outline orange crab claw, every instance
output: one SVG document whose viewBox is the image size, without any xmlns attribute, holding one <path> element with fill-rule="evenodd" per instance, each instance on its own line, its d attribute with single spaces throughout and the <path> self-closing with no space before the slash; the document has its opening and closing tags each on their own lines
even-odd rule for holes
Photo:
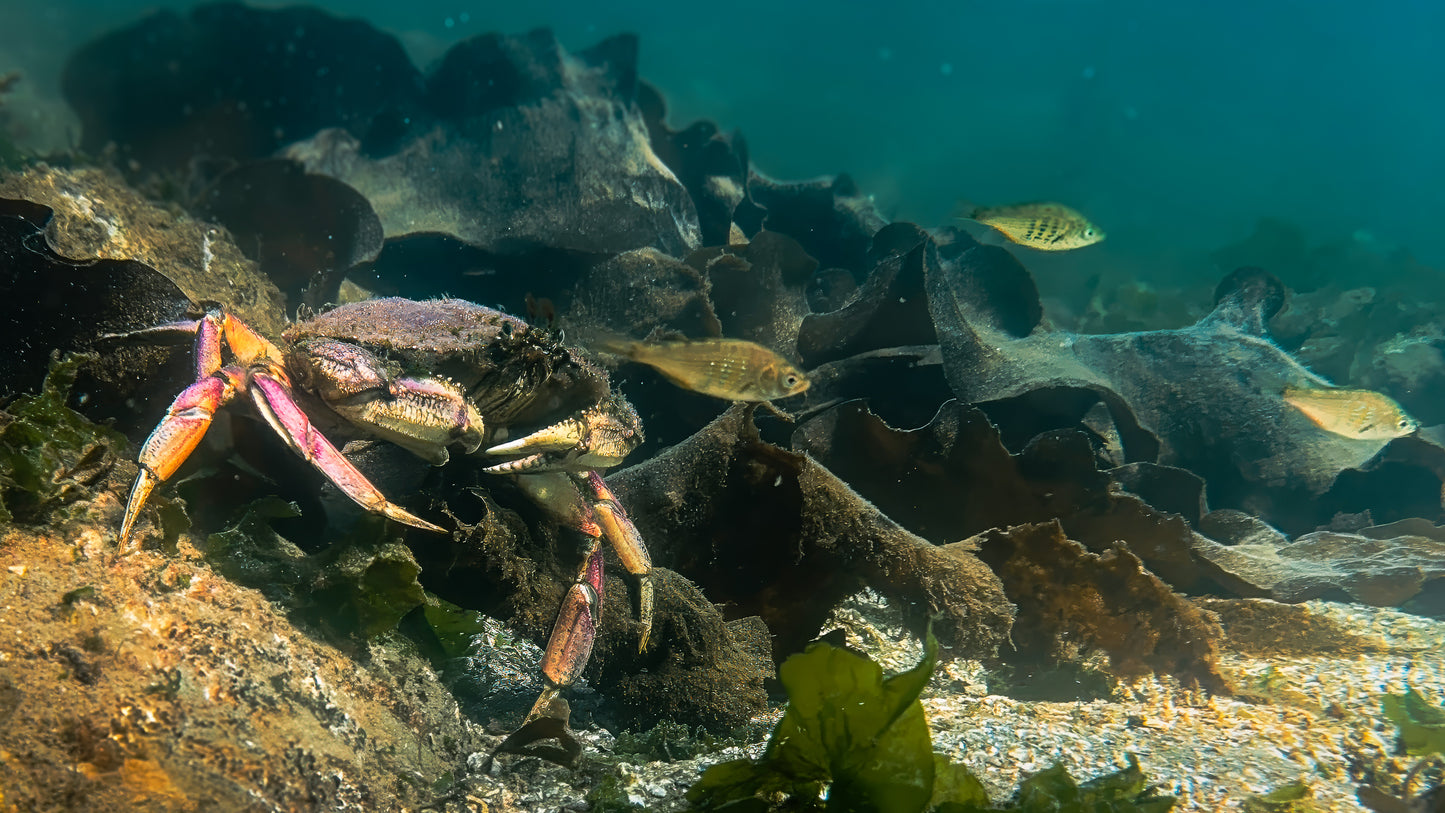
<svg viewBox="0 0 1445 813">
<path fill-rule="evenodd" d="M 194 383 L 176 397 L 166 414 L 144 443 L 138 461 L 140 469 L 128 500 L 118 542 L 123 549 L 127 543 L 137 517 L 156 485 L 170 478 L 197 446 L 212 422 L 215 412 L 234 397 L 236 389 L 231 375 L 213 375 Z"/>
</svg>

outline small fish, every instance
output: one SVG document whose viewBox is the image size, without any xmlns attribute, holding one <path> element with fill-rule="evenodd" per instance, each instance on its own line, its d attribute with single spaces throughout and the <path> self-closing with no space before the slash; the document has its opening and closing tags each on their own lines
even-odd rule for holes
<svg viewBox="0 0 1445 813">
<path fill-rule="evenodd" d="M 1040 250 L 1059 251 L 1081 248 L 1102 241 L 1106 234 L 1076 210 L 1058 203 L 1041 202 L 974 209 L 967 217 L 996 229 L 1012 242 Z"/>
<path fill-rule="evenodd" d="M 714 339 L 650 342 L 605 338 L 597 343 L 598 349 L 653 367 L 676 386 L 726 400 L 759 402 L 788 397 L 804 392 L 810 386 L 806 376 L 773 351 L 750 341 L 731 339 Z"/>
<path fill-rule="evenodd" d="M 1304 388 L 1291 386 L 1284 389 L 1283 399 L 1299 410 L 1322 429 L 1349 438 L 1365 440 L 1388 440 L 1411 434 L 1418 429 L 1418 423 L 1404 412 L 1403 408 L 1388 396 L 1371 390 L 1338 388 Z"/>
</svg>

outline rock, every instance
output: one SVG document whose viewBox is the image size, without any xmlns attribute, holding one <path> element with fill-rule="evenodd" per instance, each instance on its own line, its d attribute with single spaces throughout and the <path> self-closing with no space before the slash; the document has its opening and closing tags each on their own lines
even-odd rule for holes
<svg viewBox="0 0 1445 813">
<path fill-rule="evenodd" d="M 696 211 L 684 187 L 653 151 L 636 103 L 636 38 L 620 36 L 573 55 L 564 51 L 549 31 L 537 30 L 524 37 L 479 36 L 454 46 L 427 79 L 426 101 L 436 120 L 432 127 L 413 127 L 410 136 L 386 154 L 371 153 L 354 133 L 341 129 L 324 130 L 288 147 L 283 154 L 302 163 L 309 172 L 330 176 L 355 188 L 373 204 L 388 240 L 423 233 L 442 233 L 490 254 L 517 255 L 540 250 L 604 256 L 650 245 L 676 257 L 700 245 Z"/>
<path fill-rule="evenodd" d="M 236 2 L 202 4 L 184 17 L 167 9 L 90 42 L 69 57 L 63 79 L 64 95 L 81 119 L 81 149 L 94 155 L 113 142 L 123 158 L 153 172 L 185 172 L 196 157 L 226 163 L 269 157 L 280 147 L 329 127 L 341 127 L 354 134 L 369 152 L 388 149 L 407 128 L 406 119 L 420 113 L 421 78 L 397 40 L 361 20 L 343 19 L 313 8 L 254 9 Z"/>
<path fill-rule="evenodd" d="M 213 301 L 225 302 L 228 309 L 268 336 L 278 336 L 285 323 L 285 301 L 279 290 L 246 259 L 223 230 L 158 206 L 142 197 L 115 174 L 96 169 L 66 170 L 40 165 L 21 174 L 0 176 L 0 199 L 31 202 L 49 208 L 53 214 L 44 225 L 46 244 L 58 255 L 73 261 L 107 260 L 136 260 L 156 270 L 194 302 Z"/>
<path fill-rule="evenodd" d="M 460 770 L 470 752 L 486 749 L 495 741 L 457 712 L 455 701 L 428 664 L 405 640 L 393 635 L 355 648 L 341 648 L 296 625 L 259 593 L 218 576 L 203 563 L 191 538 L 182 536 L 174 553 L 148 549 L 118 557 L 113 547 L 124 488 L 135 469 L 129 465 L 91 502 L 74 506 L 65 522 L 45 528 L 0 525 L 0 615 L 7 629 L 26 630 L 0 639 L 0 718 L 0 770 L 25 782 L 5 782 L 6 802 L 36 808 L 185 810 L 348 805 L 416 806 L 433 799 L 433 787 Z"/>
<path fill-rule="evenodd" d="M 1345 627 L 1337 619 L 1306 604 L 1292 604 L 1263 599 L 1225 599 L 1202 597 L 1191 602 L 1217 616 L 1224 629 L 1227 649 L 1258 656 L 1297 657 L 1321 656 L 1335 658 L 1390 651 L 1391 646 L 1387 642 L 1363 635 Z"/>
<path fill-rule="evenodd" d="M 283 294 L 233 245 L 226 231 L 151 204 L 112 173 L 94 169 L 68 170 L 39 165 L 21 174 L 0 175 L 0 280 L 11 294 L 0 303 L 0 313 L 15 335 L 0 362 L 0 394 L 38 388 L 53 352 L 87 352 L 95 356 L 82 370 L 74 392 L 91 418 L 116 420 L 121 428 L 143 439 L 174 397 L 195 379 L 193 343 L 182 336 L 117 340 L 103 337 L 196 318 L 200 302 L 224 302 L 231 311 L 264 333 L 276 337 L 285 323 Z"/>
<path fill-rule="evenodd" d="M 646 650 L 640 653 L 636 582 L 610 555 L 593 652 L 585 677 L 608 698 L 618 701 L 608 707 L 613 718 L 630 727 L 649 726 L 662 718 L 723 733 L 742 725 L 766 707 L 765 681 L 773 675 L 766 628 L 754 620 L 726 618 L 695 584 L 669 570 L 656 548 L 669 541 L 639 525 L 655 563 L 653 625 Z M 433 476 L 425 490 L 444 504 L 458 528 L 452 540 L 421 539 L 414 550 L 421 566 L 420 583 L 446 601 L 495 617 L 543 647 L 551 635 L 564 595 L 576 577 L 584 550 L 577 533 L 562 528 L 527 495 L 500 478 L 489 478 L 485 489 L 477 487 L 476 470 L 454 465 L 446 468 L 439 484 Z M 508 726 L 520 724 L 525 707 L 511 709 Z M 618 493 L 635 522 L 641 509 Z"/>
<path fill-rule="evenodd" d="M 1427 536 L 1403 535 L 1386 538 L 1323 531 L 1303 535 L 1289 541 L 1266 534 L 1252 534 L 1236 544 L 1224 545 L 1203 538 L 1195 549 L 1197 556 L 1222 572 L 1214 577 L 1239 595 L 1267 596 L 1281 602 L 1297 602 L 1317 598 L 1357 601 L 1378 606 L 1400 606 L 1413 599 L 1436 606 L 1440 599 L 1434 595 L 1445 589 L 1445 541 Z"/>
<path fill-rule="evenodd" d="M 1012 613 L 994 576 L 969 553 L 939 549 L 898 526 L 811 458 L 761 441 L 751 420 L 752 409 L 737 404 L 695 436 L 652 459 L 613 475 L 608 482 L 631 509 L 640 530 L 652 544 L 654 561 L 695 580 L 711 600 L 729 606 L 731 615 L 760 615 L 773 635 L 775 659 L 797 650 L 816 635 L 833 605 L 867 585 L 906 609 L 915 630 L 921 630 L 926 613 L 942 613 L 934 628 L 957 655 L 988 655 L 1006 639 Z"/>
<path fill-rule="evenodd" d="M 279 159 L 250 162 L 223 174 L 209 186 L 199 207 L 204 215 L 226 226 L 238 244 L 251 248 L 250 253 L 265 274 L 284 291 L 289 303 L 315 308 L 338 301 L 342 279 L 360 265 L 376 260 L 383 246 L 382 226 L 370 203 L 355 190 L 335 179 L 305 173 L 299 164 Z"/>
</svg>

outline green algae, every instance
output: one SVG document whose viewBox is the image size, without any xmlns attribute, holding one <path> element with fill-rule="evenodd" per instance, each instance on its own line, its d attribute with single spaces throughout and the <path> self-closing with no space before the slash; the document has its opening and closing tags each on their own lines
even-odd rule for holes
<svg viewBox="0 0 1445 813">
<path fill-rule="evenodd" d="M 1002 807 L 992 805 L 981 782 L 966 767 L 932 751 L 931 737 L 919 698 L 936 666 L 938 645 L 930 629 L 926 636 L 924 656 L 916 667 L 885 678 L 880 666 L 865 656 L 820 641 L 788 659 L 779 671 L 790 701 L 760 760 L 736 760 L 712 766 L 686 795 L 696 811 L 758 812 L 811 810 L 904 813 L 976 813 L 1001 809 L 1021 813 L 1161 813 L 1174 807 L 1174 798 L 1156 795 L 1132 755 L 1125 769 L 1078 784 L 1060 764 L 1025 779 L 1012 800 Z"/>
<path fill-rule="evenodd" d="M 480 612 L 463 608 L 442 599 L 430 593 L 425 593 L 422 616 L 431 635 L 445 658 L 461 658 L 474 654 L 476 637 L 486 634 L 488 629 L 483 616 Z"/>
<path fill-rule="evenodd" d="M 1322 813 L 1322 809 L 1313 801 L 1313 792 L 1308 783 L 1303 780 L 1296 780 L 1267 793 L 1254 795 L 1245 799 L 1243 805 L 1244 813 Z"/>
<path fill-rule="evenodd" d="M 370 638 L 395 629 L 403 617 L 426 602 L 426 595 L 418 580 L 420 568 L 410 550 L 392 537 L 383 519 L 359 521 L 356 533 L 314 554 L 308 554 L 272 528 L 272 521 L 300 516 L 297 506 L 278 497 L 265 497 L 251 503 L 232 525 L 207 537 L 206 556 L 216 570 L 232 581 L 255 588 L 302 618 L 348 634 Z"/>
<path fill-rule="evenodd" d="M 1419 758 L 1400 781 L 1398 795 L 1394 795 L 1373 784 L 1360 787 L 1356 796 L 1363 805 L 1382 813 L 1407 813 L 1419 809 L 1416 805 L 1419 797 L 1414 791 L 1415 782 L 1425 771 L 1427 767 L 1445 755 L 1445 711 L 1412 688 L 1400 695 L 1386 695 L 1382 700 L 1383 715 L 1396 725 L 1400 748 L 1405 754 Z"/>
<path fill-rule="evenodd" d="M 0 521 L 42 523 L 54 509 L 91 495 L 93 488 L 109 474 L 127 441 L 117 431 L 95 424 L 65 404 L 80 367 L 91 357 L 74 354 L 53 361 L 40 392 L 18 396 L 0 412 Z"/>
<path fill-rule="evenodd" d="M 1409 689 L 1402 695 L 1388 695 L 1383 698 L 1382 705 L 1384 716 L 1397 726 L 1400 740 L 1409 755 L 1424 757 L 1445 755 L 1445 710 L 1431 703 L 1422 695 L 1413 689 Z"/>
<path fill-rule="evenodd" d="M 988 810 L 1001 810 L 1021 813 L 1162 813 L 1173 808 L 1175 797 L 1157 795 L 1134 757 L 1130 754 L 1127 766 L 1117 771 L 1078 784 L 1061 764 L 1057 764 L 1024 780 L 1010 803 L 1002 807 L 942 806 L 939 813 L 971 813 Z"/>
</svg>

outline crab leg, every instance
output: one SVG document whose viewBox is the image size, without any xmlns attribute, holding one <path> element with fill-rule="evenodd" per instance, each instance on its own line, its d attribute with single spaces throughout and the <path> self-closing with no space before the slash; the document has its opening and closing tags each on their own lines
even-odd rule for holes
<svg viewBox="0 0 1445 813">
<path fill-rule="evenodd" d="M 589 493 L 583 496 L 569 487 L 573 500 L 561 499 L 553 490 L 554 482 L 534 474 L 526 478 L 528 490 L 573 524 L 591 540 L 583 565 L 564 599 L 541 662 L 540 670 L 546 685 L 528 716 L 527 720 L 543 715 L 559 692 L 572 684 L 585 668 L 590 657 L 601 615 L 601 597 L 604 585 L 602 539 L 606 539 L 627 569 L 639 578 L 640 622 L 641 629 L 639 651 L 645 649 L 652 621 L 653 593 L 650 558 L 640 535 L 596 470 L 574 478 Z"/>
<path fill-rule="evenodd" d="M 351 499 L 369 511 L 380 513 L 396 521 L 422 529 L 444 533 L 444 529 L 413 515 L 391 502 L 318 431 L 291 397 L 285 384 L 271 371 L 254 371 L 251 376 L 250 392 L 256 408 L 277 434 L 283 438 L 294 451 L 310 463 Z"/>
<path fill-rule="evenodd" d="M 650 555 L 640 534 L 598 472 L 594 470 L 579 478 L 591 492 L 589 500 L 597 523 L 624 567 L 639 580 L 639 624 L 641 628 L 638 652 L 645 650 L 652 622 L 653 590 Z"/>
<path fill-rule="evenodd" d="M 144 443 L 138 461 L 140 468 L 129 497 L 119 537 L 119 545 L 124 548 L 140 511 L 157 485 L 172 476 L 200 442 L 212 422 L 215 412 L 234 397 L 236 390 L 235 382 L 241 372 L 232 368 L 223 368 L 189 386 L 176 397 L 166 414 Z"/>
<path fill-rule="evenodd" d="M 604 586 L 604 574 L 600 540 L 594 540 L 575 581 L 565 596 L 541 663 L 541 672 L 550 687 L 561 688 L 571 685 L 584 669 L 590 656 L 601 611 L 600 597 Z"/>
</svg>

